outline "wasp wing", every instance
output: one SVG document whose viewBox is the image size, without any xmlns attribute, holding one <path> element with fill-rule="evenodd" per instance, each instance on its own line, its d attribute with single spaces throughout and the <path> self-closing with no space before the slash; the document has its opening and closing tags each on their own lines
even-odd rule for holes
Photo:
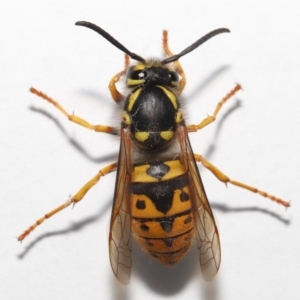
<svg viewBox="0 0 300 300">
<path fill-rule="evenodd" d="M 114 197 L 110 224 L 109 243 L 109 251 L 112 270 L 119 281 L 124 284 L 128 284 L 130 280 L 131 268 L 132 265 L 131 254 L 132 249 L 131 244 L 131 222 L 130 193 L 131 171 L 132 167 L 131 162 L 131 143 L 130 134 L 127 129 L 121 129 L 121 139 L 119 156 L 117 174 Z"/>
<path fill-rule="evenodd" d="M 181 160 L 187 172 L 189 182 L 192 201 L 194 208 L 194 216 L 197 233 L 197 240 L 199 252 L 201 269 L 203 276 L 206 281 L 211 281 L 215 276 L 219 270 L 221 258 L 221 251 L 218 231 L 204 188 L 198 169 L 190 143 L 186 126 L 180 125 L 177 130 L 178 139 L 181 147 Z"/>
</svg>

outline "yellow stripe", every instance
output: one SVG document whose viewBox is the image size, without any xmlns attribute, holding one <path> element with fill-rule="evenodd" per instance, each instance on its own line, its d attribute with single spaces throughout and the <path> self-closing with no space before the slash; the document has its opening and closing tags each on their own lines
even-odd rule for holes
<svg viewBox="0 0 300 300">
<path fill-rule="evenodd" d="M 162 131 L 161 130 L 160 135 L 164 140 L 168 141 L 172 139 L 174 134 L 174 132 L 172 131 Z"/>
<path fill-rule="evenodd" d="M 122 118 L 125 124 L 127 125 L 131 125 L 131 120 L 129 114 L 125 111 L 123 111 L 123 117 Z"/>
<path fill-rule="evenodd" d="M 142 63 L 138 63 L 138 64 L 132 67 L 131 70 L 135 71 L 140 70 L 144 70 L 146 67 L 146 65 Z"/>
<path fill-rule="evenodd" d="M 143 79 L 138 80 L 138 79 L 136 80 L 128 78 L 127 79 L 127 85 L 130 86 L 137 85 L 145 83 L 145 80 Z"/>
<path fill-rule="evenodd" d="M 160 88 L 161 88 L 170 100 L 173 105 L 175 109 L 178 109 L 177 98 L 173 92 L 172 92 L 168 89 L 162 86 L 157 86 Z"/>
<path fill-rule="evenodd" d="M 175 117 L 175 122 L 177 123 L 181 123 L 183 119 L 183 116 L 181 110 L 178 110 Z"/>
<path fill-rule="evenodd" d="M 136 132 L 135 135 L 136 140 L 141 141 L 139 142 L 143 142 L 149 138 L 149 133 L 147 132 Z"/>
<path fill-rule="evenodd" d="M 132 111 L 131 110 L 136 100 L 140 94 L 142 90 L 143 89 L 138 88 L 140 89 L 138 89 L 134 92 L 131 94 L 130 94 L 129 98 L 128 109 L 127 107 L 128 111 Z"/>
</svg>

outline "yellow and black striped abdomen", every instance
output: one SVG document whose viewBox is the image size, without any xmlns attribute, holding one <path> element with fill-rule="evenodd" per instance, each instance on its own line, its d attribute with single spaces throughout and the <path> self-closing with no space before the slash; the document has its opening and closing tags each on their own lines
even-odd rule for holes
<svg viewBox="0 0 300 300">
<path fill-rule="evenodd" d="M 143 248 L 162 263 L 168 265 L 173 265 L 178 262 L 189 248 L 192 241 L 194 230 L 194 223 L 190 193 L 187 177 L 179 160 L 171 160 L 173 161 L 155 162 L 135 166 L 132 176 L 132 193 L 131 197 L 132 217 L 132 229 L 136 238 Z"/>
</svg>

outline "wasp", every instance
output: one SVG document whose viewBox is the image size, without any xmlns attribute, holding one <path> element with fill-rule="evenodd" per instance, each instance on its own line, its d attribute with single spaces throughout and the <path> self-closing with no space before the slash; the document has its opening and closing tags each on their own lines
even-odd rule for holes
<svg viewBox="0 0 300 300">
<path fill-rule="evenodd" d="M 122 108 L 122 119 L 120 128 L 100 125 L 93 125 L 78 116 L 68 113 L 60 104 L 44 93 L 32 87 L 30 91 L 52 104 L 71 121 L 92 130 L 109 134 L 120 135 L 120 147 L 118 161 L 103 168 L 74 195 L 69 200 L 43 216 L 19 236 L 18 240 L 21 241 L 44 221 L 65 208 L 82 200 L 86 193 L 104 176 L 113 171 L 117 172 L 110 226 L 109 241 L 109 251 L 111 266 L 116 278 L 123 284 L 129 284 L 132 262 L 132 235 L 136 239 L 143 249 L 164 265 L 172 266 L 179 262 L 188 250 L 196 237 L 199 253 L 200 264 L 203 276 L 206 281 L 212 280 L 219 270 L 221 259 L 221 254 L 219 234 L 214 218 L 197 166 L 198 161 L 222 182 L 231 184 L 261 195 L 288 208 L 289 203 L 256 188 L 231 179 L 199 154 L 194 154 L 190 143 L 188 133 L 197 131 L 214 122 L 223 104 L 242 88 L 238 84 L 218 103 L 212 115 L 205 118 L 197 125 L 186 125 L 181 108 L 180 96 L 186 85 L 186 77 L 182 67 L 178 60 L 216 35 L 230 32 L 225 28 L 216 29 L 203 36 L 178 54 L 174 55 L 168 47 L 168 32 L 163 30 L 163 48 L 167 58 L 160 60 L 145 59 L 130 51 L 100 27 L 89 22 L 81 21 L 75 24 L 89 28 L 96 32 L 125 54 L 125 67 L 110 80 L 109 87 L 113 100 Z M 123 76 L 130 91 L 126 97 L 118 91 L 116 84 Z M 138 62 L 130 65 L 130 58 Z"/>
</svg>

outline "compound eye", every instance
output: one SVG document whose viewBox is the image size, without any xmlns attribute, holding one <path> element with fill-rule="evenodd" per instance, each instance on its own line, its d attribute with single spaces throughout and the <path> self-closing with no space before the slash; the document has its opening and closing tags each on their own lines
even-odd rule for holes
<svg viewBox="0 0 300 300">
<path fill-rule="evenodd" d="M 142 80 L 146 78 L 146 73 L 145 71 L 137 70 L 136 71 L 132 71 L 130 75 L 130 78 L 134 80 Z"/>
<path fill-rule="evenodd" d="M 178 82 L 179 81 L 179 77 L 177 73 L 178 72 L 171 72 L 170 71 L 169 76 L 172 82 Z"/>
</svg>

